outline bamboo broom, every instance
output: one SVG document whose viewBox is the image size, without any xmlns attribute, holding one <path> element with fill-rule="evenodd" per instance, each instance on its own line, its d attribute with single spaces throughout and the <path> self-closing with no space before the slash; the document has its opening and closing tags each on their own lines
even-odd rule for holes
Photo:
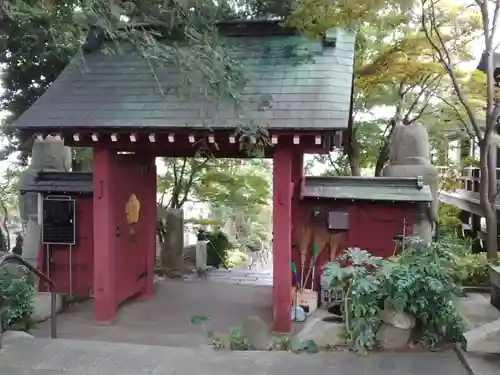
<svg viewBox="0 0 500 375">
<path fill-rule="evenodd" d="M 334 261 L 337 257 L 337 253 L 343 234 L 342 232 L 337 232 L 333 233 L 330 233 L 329 236 L 330 259 L 330 261 Z"/>
<path fill-rule="evenodd" d="M 329 237 L 328 229 L 319 227 L 321 228 L 315 228 L 313 232 L 313 242 L 316 249 L 316 254 L 314 257 L 314 263 L 311 263 L 307 274 L 305 279 L 304 286 L 307 282 L 315 266 L 316 261 L 328 243 Z"/>
<path fill-rule="evenodd" d="M 299 287 L 302 291 L 304 279 L 304 269 L 306 261 L 307 255 L 307 251 L 311 238 L 311 228 L 308 226 L 299 228 L 297 236 L 297 242 L 299 243 L 300 263 L 301 272 L 300 279 L 300 285 L 296 285 L 298 289 Z"/>
</svg>

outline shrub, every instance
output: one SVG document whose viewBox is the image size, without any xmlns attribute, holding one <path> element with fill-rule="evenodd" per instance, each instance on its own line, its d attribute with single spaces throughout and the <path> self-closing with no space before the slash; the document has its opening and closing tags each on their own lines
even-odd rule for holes
<svg viewBox="0 0 500 375">
<path fill-rule="evenodd" d="M 445 204 L 440 204 L 438 211 L 438 223 L 440 235 L 443 236 L 453 235 L 456 234 L 457 230 L 461 225 L 461 221 L 459 217 L 460 210 L 454 206 Z"/>
<path fill-rule="evenodd" d="M 462 285 L 472 286 L 487 285 L 489 284 L 489 274 L 488 261 L 485 253 L 481 253 L 475 254 L 471 253 L 471 238 L 460 238 L 454 233 L 449 232 L 440 238 L 439 243 L 441 244 L 445 244 L 455 256 L 452 262 L 453 262 L 452 269 L 457 281 Z M 398 257 L 393 259 L 397 261 Z"/>
<path fill-rule="evenodd" d="M 356 248 L 348 249 L 336 261 L 325 264 L 324 274 L 333 292 L 343 291 L 342 311 L 346 324 L 348 348 L 358 352 L 366 352 L 376 346 L 376 334 L 381 324 L 380 312 L 386 302 L 396 311 L 409 313 L 414 316 L 418 322 L 416 332 L 421 342 L 428 348 L 432 348 L 444 341 L 455 341 L 460 338 L 464 327 L 462 320 L 454 304 L 456 297 L 462 295 L 461 287 L 456 283 L 453 268 L 456 257 L 451 247 L 445 243 L 437 243 L 426 245 L 415 239 L 411 239 L 410 244 L 397 260 L 387 260 L 370 255 L 367 251 Z"/>
<path fill-rule="evenodd" d="M 249 258 L 247 254 L 242 252 L 238 250 L 230 250 L 232 251 L 228 251 L 228 253 L 227 266 L 230 268 L 243 264 L 247 263 Z"/>
<path fill-rule="evenodd" d="M 3 329 L 15 324 L 23 324 L 27 328 L 31 323 L 30 318 L 34 310 L 33 301 L 35 290 L 34 279 L 22 269 L 17 268 L 14 273 L 12 268 L 0 269 L 0 310 Z"/>
<path fill-rule="evenodd" d="M 228 256 L 228 250 L 232 248 L 232 245 L 229 240 L 227 235 L 218 229 L 217 231 L 209 232 L 204 233 L 204 239 L 208 240 L 207 249 L 207 265 L 212 266 L 218 268 L 227 264 Z"/>
<path fill-rule="evenodd" d="M 471 253 L 458 257 L 454 269 L 456 277 L 463 285 L 476 286 L 489 284 L 489 270 L 488 265 L 489 263 L 486 257 L 486 254 L 482 253 L 474 254 Z"/>
<path fill-rule="evenodd" d="M 472 286 L 485 285 L 489 285 L 489 263 L 486 257 L 486 253 L 479 253 L 475 254 L 471 253 L 472 241 L 470 238 L 461 238 L 453 233 L 448 233 L 441 237 L 439 243 L 444 244 L 445 242 L 456 256 L 454 260 L 453 270 L 457 280 L 463 285 Z"/>
<path fill-rule="evenodd" d="M 458 256 L 454 268 L 455 275 L 461 284 L 467 286 L 481 286 L 490 285 L 489 272 L 489 265 L 493 263 L 487 260 L 486 253 L 478 253 L 476 254 L 469 253 Z"/>
<path fill-rule="evenodd" d="M 459 237 L 456 233 L 447 233 L 442 235 L 437 242 L 442 244 L 446 243 L 452 252 L 459 257 L 468 255 L 471 253 L 472 243 L 472 239 L 469 237 L 463 238 Z"/>
</svg>

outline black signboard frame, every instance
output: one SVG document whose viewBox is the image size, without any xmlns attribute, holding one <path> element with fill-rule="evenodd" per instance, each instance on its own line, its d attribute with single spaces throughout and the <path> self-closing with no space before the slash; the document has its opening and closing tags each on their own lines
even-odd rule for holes
<svg viewBox="0 0 500 375">
<path fill-rule="evenodd" d="M 76 204 L 75 200 L 68 196 L 47 196 L 42 201 L 42 243 L 45 245 L 64 245 L 73 246 L 76 242 L 76 217 L 75 212 Z"/>
</svg>

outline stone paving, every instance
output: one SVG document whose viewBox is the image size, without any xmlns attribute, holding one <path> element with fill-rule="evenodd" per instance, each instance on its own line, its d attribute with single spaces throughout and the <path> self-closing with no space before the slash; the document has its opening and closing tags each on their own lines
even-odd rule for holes
<svg viewBox="0 0 500 375">
<path fill-rule="evenodd" d="M 245 317 L 251 315 L 259 316 L 265 323 L 272 324 L 272 287 L 265 285 L 235 285 L 234 283 L 172 280 L 162 279 L 157 284 L 156 294 L 151 300 L 139 301 L 134 300 L 120 307 L 117 320 L 111 324 L 100 324 L 94 321 L 91 301 L 73 306 L 70 310 L 58 315 L 58 333 L 61 338 L 133 343 L 137 344 L 191 347 L 201 347 L 207 344 L 199 326 L 190 324 L 190 317 L 194 315 L 205 315 L 213 318 L 212 327 L 216 332 L 227 333 L 232 326 L 241 324 Z M 33 333 L 37 337 L 50 337 L 50 321 L 42 323 Z"/>
<path fill-rule="evenodd" d="M 250 269 L 248 269 L 248 263 L 231 269 L 209 269 L 207 275 L 207 281 L 243 285 L 269 286 L 273 286 L 273 265 L 272 254 L 271 254 L 266 264 L 261 264 L 258 262 Z M 189 281 L 193 281 L 198 279 L 198 275 L 196 273 L 185 276 L 184 280 Z"/>
<path fill-rule="evenodd" d="M 469 293 L 467 297 L 459 299 L 458 307 L 460 312 L 464 318 L 469 329 L 472 329 L 494 321 L 500 318 L 500 311 L 491 305 L 489 294 L 477 293 Z"/>
<path fill-rule="evenodd" d="M 458 305 L 460 312 L 464 318 L 469 329 L 474 329 L 500 319 L 500 311 L 493 307 L 490 302 L 490 298 L 489 294 L 477 293 L 469 293 L 467 297 L 461 298 Z M 478 375 L 496 375 L 500 374 L 500 354 L 491 354 L 468 352 L 459 349 L 461 357 L 471 373 Z"/>
<path fill-rule="evenodd" d="M 0 353 L 0 375 L 61 375 L 65 374 L 78 375 L 189 375 L 193 374 L 216 375 L 252 375 L 256 374 L 279 375 L 438 375 L 446 374 L 468 375 L 454 352 L 418 353 L 375 353 L 368 356 L 361 356 L 346 352 L 331 352 L 309 355 L 305 354 L 299 355 L 287 352 L 261 352 L 253 351 L 241 352 L 217 351 L 209 348 L 200 349 L 135 345 L 131 344 L 115 344 L 69 340 L 20 339 L 7 343 Z"/>
<path fill-rule="evenodd" d="M 242 269 L 214 269 L 207 272 L 207 281 L 214 282 L 221 282 L 233 284 L 246 285 L 268 286 L 272 286 L 273 280 L 273 275 L 271 271 L 264 270 L 262 271 L 257 271 Z M 196 273 L 185 276 L 185 280 L 192 281 L 199 279 L 198 275 Z"/>
<path fill-rule="evenodd" d="M 189 318 L 193 315 L 207 315 L 213 317 L 212 328 L 217 332 L 227 332 L 230 326 L 240 324 L 244 316 L 257 315 L 267 323 L 271 323 L 272 273 L 268 270 L 212 270 L 205 281 L 192 278 L 188 281 L 159 280 L 156 297 L 147 301 L 134 301 L 121 307 L 116 323 L 101 325 L 93 320 L 90 302 L 74 306 L 70 312 L 61 314 L 58 321 L 59 340 L 48 340 L 49 322 L 43 323 L 35 333 L 36 339 L 20 339 L 8 341 L 0 353 L 0 375 L 112 375 L 188 375 L 201 372 L 206 375 L 252 375 L 256 374 L 277 375 L 414 375 L 468 374 L 455 352 L 451 351 L 431 353 L 411 352 L 405 353 L 374 353 L 366 357 L 346 352 L 331 352 L 309 355 L 305 354 L 299 355 L 287 352 L 243 352 L 217 351 L 208 345 L 198 326 L 190 325 Z"/>
</svg>

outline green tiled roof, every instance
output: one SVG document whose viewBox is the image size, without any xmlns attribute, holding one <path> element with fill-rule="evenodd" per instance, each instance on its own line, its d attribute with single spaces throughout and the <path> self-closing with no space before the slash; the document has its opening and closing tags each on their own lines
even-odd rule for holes
<svg viewBox="0 0 500 375">
<path fill-rule="evenodd" d="M 377 177 L 306 177 L 305 181 L 302 187 L 302 196 L 309 198 L 326 198 L 344 200 L 362 200 L 379 201 L 402 202 L 431 202 L 433 199 L 429 186 L 425 185 L 419 185 L 419 180 L 415 178 Z"/>
<path fill-rule="evenodd" d="M 233 102 L 216 102 L 192 90 L 189 97 L 179 93 L 182 75 L 173 67 L 155 69 L 156 79 L 148 62 L 127 48 L 119 55 L 108 55 L 99 51 L 85 55 L 84 60 L 74 59 L 41 98 L 32 105 L 14 124 L 16 128 L 25 129 L 37 128 L 98 127 L 141 127 L 160 128 L 197 127 L 230 128 L 249 121 L 276 129 L 346 129 L 349 119 L 354 53 L 354 37 L 346 32 L 337 29 L 335 46 L 325 46 L 320 39 L 308 39 L 299 35 L 241 36 L 226 36 L 226 42 L 231 47 L 232 55 L 242 63 L 248 79 L 244 93 L 244 109 L 236 114 Z"/>
</svg>

